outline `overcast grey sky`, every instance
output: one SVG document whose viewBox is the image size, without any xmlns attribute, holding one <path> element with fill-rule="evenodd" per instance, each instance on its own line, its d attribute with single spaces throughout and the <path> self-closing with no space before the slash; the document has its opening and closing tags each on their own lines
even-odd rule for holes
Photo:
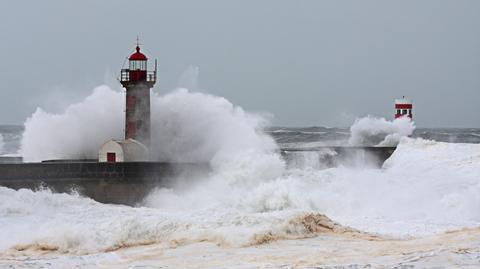
<svg viewBox="0 0 480 269">
<path fill-rule="evenodd" d="M 416 126 L 431 127 L 480 127 L 480 0 L 372 1 L 277 1 L 224 1 L 178 1 L 2 1 L 0 8 L 0 57 L 0 123 L 21 123 L 39 106 L 58 113 L 66 103 L 80 101 L 109 76 L 118 74 L 124 60 L 133 50 L 135 38 L 139 34 L 147 56 L 159 59 L 159 81 L 153 91 L 166 93 L 176 86 L 179 77 L 191 64 L 200 67 L 200 88 L 212 94 L 222 96 L 250 111 L 266 111 L 274 113 L 276 125 L 299 126 L 313 125 L 346 126 L 356 116 L 372 115 L 392 117 L 394 99 L 404 95 L 413 98 Z"/>
</svg>

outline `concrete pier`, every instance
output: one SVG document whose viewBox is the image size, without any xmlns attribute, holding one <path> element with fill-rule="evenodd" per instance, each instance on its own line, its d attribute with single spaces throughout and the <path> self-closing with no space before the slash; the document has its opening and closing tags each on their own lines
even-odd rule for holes
<svg viewBox="0 0 480 269">
<path fill-rule="evenodd" d="M 46 186 L 57 192 L 70 192 L 74 190 L 97 201 L 104 203 L 116 203 L 133 205 L 137 203 L 155 187 L 172 187 L 176 184 L 184 183 L 180 181 L 192 180 L 208 174 L 210 170 L 209 164 L 177 163 L 145 162 L 115 163 L 82 162 L 46 162 L 42 163 L 0 164 L 0 185 L 15 189 L 25 188 L 36 189 Z"/>
<path fill-rule="evenodd" d="M 16 189 L 25 188 L 38 189 L 44 186 L 49 188 L 56 192 L 70 192 L 74 190 L 97 201 L 104 203 L 114 203 L 134 205 L 141 201 L 150 191 L 157 187 L 174 187 L 180 184 L 190 185 L 207 176 L 212 171 L 208 163 L 176 163 L 154 162 L 128 162 L 106 163 L 93 160 L 55 160 L 38 163 L 16 163 L 16 158 L 14 163 L 0 163 L 0 186 Z M 380 167 L 383 163 L 394 151 L 396 147 L 316 147 L 310 148 L 281 149 L 281 154 L 289 166 L 298 167 L 304 165 L 322 168 L 334 167 L 339 165 L 348 166 L 368 166 Z"/>
<path fill-rule="evenodd" d="M 392 155 L 396 148 L 397 147 L 361 147 L 363 146 L 353 147 L 327 146 L 321 146 L 323 147 L 300 148 L 283 148 L 281 151 L 283 158 L 287 160 L 287 165 L 300 165 L 299 162 L 306 161 L 305 157 L 309 158 L 308 162 L 312 165 L 316 163 L 321 167 L 326 168 L 336 167 L 340 165 L 348 167 L 376 167 L 380 168 L 387 159 Z"/>
</svg>

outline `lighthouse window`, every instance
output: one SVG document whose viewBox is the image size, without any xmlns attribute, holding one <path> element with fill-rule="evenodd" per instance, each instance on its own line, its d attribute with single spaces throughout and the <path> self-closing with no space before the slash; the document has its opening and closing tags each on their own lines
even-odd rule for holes
<svg viewBox="0 0 480 269">
<path fill-rule="evenodd" d="M 405 115 L 407 114 L 407 110 L 405 109 L 403 109 L 402 114 Z"/>
<path fill-rule="evenodd" d="M 146 61 L 140 60 L 134 60 L 130 61 L 130 70 L 146 70 Z"/>
<path fill-rule="evenodd" d="M 401 114 L 401 110 L 399 109 L 397 109 L 397 114 L 400 115 Z"/>
</svg>

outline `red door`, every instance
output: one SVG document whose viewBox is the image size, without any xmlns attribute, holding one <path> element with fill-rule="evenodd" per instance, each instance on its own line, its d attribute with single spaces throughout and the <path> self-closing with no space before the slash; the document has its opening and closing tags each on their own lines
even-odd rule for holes
<svg viewBox="0 0 480 269">
<path fill-rule="evenodd" d="M 115 163 L 116 161 L 116 153 L 110 152 L 108 152 L 107 155 L 107 162 L 111 163 Z"/>
</svg>

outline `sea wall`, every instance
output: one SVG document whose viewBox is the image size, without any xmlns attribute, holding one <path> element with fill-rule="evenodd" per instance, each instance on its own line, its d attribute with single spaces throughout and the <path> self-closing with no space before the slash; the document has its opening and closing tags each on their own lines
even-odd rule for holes
<svg viewBox="0 0 480 269">
<path fill-rule="evenodd" d="M 76 191 L 97 201 L 104 203 L 116 203 L 134 205 L 140 201 L 155 187 L 173 187 L 177 184 L 189 184 L 189 181 L 197 180 L 211 171 L 208 163 L 176 163 L 154 162 L 135 162 L 101 163 L 91 160 L 57 160 L 38 163 L 6 163 L 0 164 L 0 185 L 15 189 L 26 188 L 35 189 L 47 187 L 57 192 L 67 192 Z M 316 147 L 318 148 L 288 149 L 282 149 L 281 153 L 288 166 L 298 167 L 307 166 L 315 168 L 326 168 L 340 165 L 347 166 L 366 166 L 381 167 L 384 161 L 389 158 L 396 147 Z"/>
<path fill-rule="evenodd" d="M 340 166 L 353 167 L 381 167 L 385 161 L 392 155 L 396 148 L 397 147 L 339 147 L 341 146 L 329 147 L 297 148 L 290 149 L 284 148 L 281 152 L 283 157 L 286 161 L 288 166 L 292 167 L 299 166 L 308 166 L 316 168 L 328 168 Z"/>
<path fill-rule="evenodd" d="M 36 189 L 45 186 L 59 192 L 69 192 L 73 190 L 77 191 L 100 202 L 109 203 L 134 204 L 138 202 L 151 190 L 156 187 L 169 187 L 181 181 L 188 180 L 208 173 L 210 169 L 208 164 L 178 163 L 145 162 L 111 163 L 84 162 L 48 162 L 44 163 L 0 164 L 0 185 L 15 189 L 25 188 Z"/>
</svg>

